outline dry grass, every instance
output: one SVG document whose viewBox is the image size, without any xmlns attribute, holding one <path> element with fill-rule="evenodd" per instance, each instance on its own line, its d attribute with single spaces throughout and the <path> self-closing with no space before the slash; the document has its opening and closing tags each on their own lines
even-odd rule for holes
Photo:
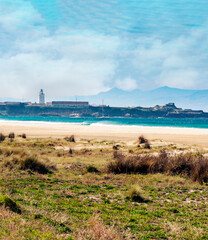
<svg viewBox="0 0 208 240">
<path fill-rule="evenodd" d="M 38 157 L 34 155 L 27 155 L 22 158 L 14 157 L 11 158 L 13 159 L 7 159 L 3 162 L 3 166 L 10 169 L 29 170 L 33 172 L 36 172 L 42 174 L 46 174 L 51 173 L 53 172 L 51 171 L 56 169 L 55 166 L 49 163 L 44 162 L 44 163 L 38 159 Z"/>
<path fill-rule="evenodd" d="M 124 240 L 112 226 L 105 226 L 102 220 L 99 216 L 93 216 L 89 221 L 89 225 L 87 229 L 86 229 L 81 233 L 79 233 L 77 240 L 84 240 L 88 239 L 97 240 Z"/>
<path fill-rule="evenodd" d="M 172 155 L 167 153 L 166 151 L 162 150 L 159 155 L 147 154 L 142 154 L 134 156 L 126 156 L 118 152 L 114 152 L 114 161 L 109 163 L 107 167 L 107 171 L 118 174 L 123 173 L 128 173 L 126 174 L 135 173 L 146 174 L 151 173 L 149 174 L 158 173 L 165 173 L 171 175 L 181 175 L 190 177 L 193 181 L 197 181 L 201 184 L 208 182 L 208 158 L 204 157 L 201 153 L 188 153 L 176 155 Z"/>
</svg>

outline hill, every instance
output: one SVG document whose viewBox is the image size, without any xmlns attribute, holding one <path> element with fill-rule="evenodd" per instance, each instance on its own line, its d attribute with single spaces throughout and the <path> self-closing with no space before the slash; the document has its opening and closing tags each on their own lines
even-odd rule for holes
<svg viewBox="0 0 208 240">
<path fill-rule="evenodd" d="M 189 90 L 166 87 L 167 86 L 148 91 L 135 90 L 131 91 L 126 91 L 116 88 L 114 88 L 108 91 L 100 93 L 96 95 L 86 96 L 78 96 L 77 98 L 80 100 L 88 100 L 92 104 L 101 104 L 104 102 L 105 105 L 108 105 L 118 107 L 138 106 L 147 107 L 158 105 L 163 105 L 169 102 L 173 102 L 177 105 L 185 109 L 200 109 L 208 111 L 208 90 Z M 67 97 L 69 98 L 64 98 L 70 100 L 75 98 L 73 97 Z"/>
</svg>

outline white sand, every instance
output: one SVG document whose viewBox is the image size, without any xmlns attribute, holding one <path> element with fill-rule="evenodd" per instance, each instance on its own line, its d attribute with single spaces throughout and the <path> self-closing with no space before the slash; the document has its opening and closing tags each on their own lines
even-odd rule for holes
<svg viewBox="0 0 208 240">
<path fill-rule="evenodd" d="M 64 137 L 73 134 L 78 137 L 87 138 L 110 139 L 127 140 L 131 140 L 136 139 L 142 134 L 151 140 L 156 139 L 160 139 L 169 142 L 186 144 L 193 145 L 198 145 L 208 147 L 208 129 L 184 128 L 158 127 L 129 126 L 95 125 L 88 126 L 84 125 L 75 125 L 67 123 L 29 122 L 7 121 L 0 121 L 0 132 L 7 134 L 10 132 L 14 132 L 18 134 L 26 133 L 28 137 Z"/>
</svg>

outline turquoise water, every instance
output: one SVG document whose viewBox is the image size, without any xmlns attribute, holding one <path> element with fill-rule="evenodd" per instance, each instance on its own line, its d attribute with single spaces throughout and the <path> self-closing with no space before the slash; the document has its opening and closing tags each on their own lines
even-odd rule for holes
<svg viewBox="0 0 208 240">
<path fill-rule="evenodd" d="M 182 119 L 168 118 L 79 118 L 57 117 L 40 117 L 36 116 L 38 117 L 0 117 L 0 121 L 13 121 L 34 122 L 47 122 L 54 123 L 52 122 L 61 123 L 66 123 L 84 125 L 114 125 L 135 126 L 148 126 L 169 127 L 173 127 L 194 128 L 204 128 L 204 129 L 208 128 L 208 119 L 202 119 L 190 118 L 186 119 L 180 118 Z"/>
</svg>

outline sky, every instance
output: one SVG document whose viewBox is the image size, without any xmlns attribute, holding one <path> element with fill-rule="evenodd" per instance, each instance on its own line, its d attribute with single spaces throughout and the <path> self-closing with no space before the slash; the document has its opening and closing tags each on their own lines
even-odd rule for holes
<svg viewBox="0 0 208 240">
<path fill-rule="evenodd" d="M 40 89 L 43 88 L 49 98 L 56 97 L 78 95 L 91 95 L 116 87 L 126 90 L 131 90 L 135 89 L 148 90 L 164 86 L 187 89 L 208 89 L 208 1 L 204 0 L 115 0 L 6 0 L 0 0 L 0 98 L 6 97 L 21 98 L 33 98 L 37 96 Z"/>
</svg>

